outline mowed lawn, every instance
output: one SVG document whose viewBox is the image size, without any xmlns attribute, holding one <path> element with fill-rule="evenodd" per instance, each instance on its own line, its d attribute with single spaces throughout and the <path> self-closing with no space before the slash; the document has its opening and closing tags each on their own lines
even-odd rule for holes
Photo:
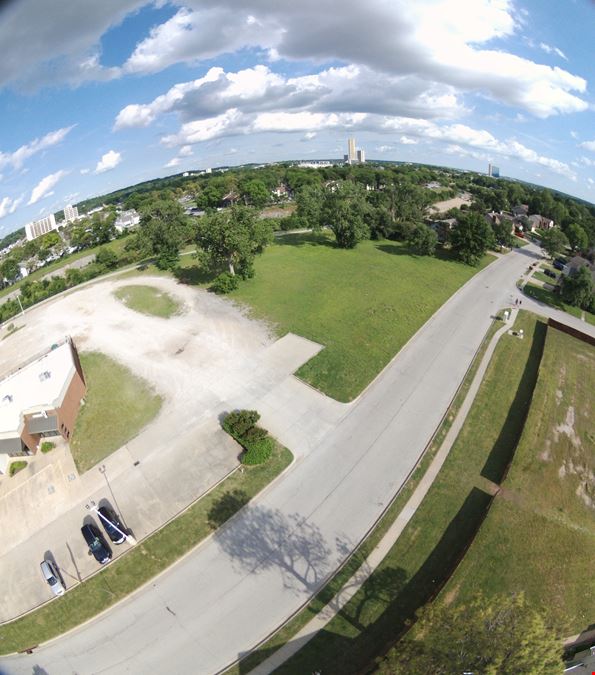
<svg viewBox="0 0 595 675">
<path fill-rule="evenodd" d="M 389 241 L 364 241 L 353 250 L 337 249 L 325 235 L 286 235 L 256 259 L 256 277 L 241 284 L 230 296 L 251 306 L 256 316 L 273 321 L 280 335 L 292 332 L 324 345 L 325 349 L 300 369 L 297 375 L 326 394 L 340 401 L 351 401 L 364 389 L 408 340 L 449 297 L 493 258 L 486 255 L 480 267 L 466 266 L 441 254 L 441 258 L 411 256 L 403 244 Z"/>
<path fill-rule="evenodd" d="M 161 408 L 162 400 L 143 379 L 136 376 L 127 368 L 99 352 L 87 352 L 80 355 L 82 367 L 87 385 L 86 402 L 80 409 L 71 441 L 71 450 L 78 470 L 81 474 L 96 464 L 131 439 L 155 417 Z"/>
<path fill-rule="evenodd" d="M 541 609 L 559 632 L 567 636 L 580 632 L 593 623 L 595 539 L 595 427 L 593 419 L 593 393 L 595 389 L 595 348 L 550 327 L 529 415 L 502 495 L 496 500 L 480 533 L 450 585 L 462 601 L 479 588 L 489 593 L 524 591 L 532 604 Z"/>
<path fill-rule="evenodd" d="M 127 285 L 114 291 L 114 295 L 125 304 L 128 308 L 144 314 L 155 316 L 162 318 L 169 318 L 181 311 L 181 305 L 171 295 L 153 286 L 145 285 Z"/>
</svg>

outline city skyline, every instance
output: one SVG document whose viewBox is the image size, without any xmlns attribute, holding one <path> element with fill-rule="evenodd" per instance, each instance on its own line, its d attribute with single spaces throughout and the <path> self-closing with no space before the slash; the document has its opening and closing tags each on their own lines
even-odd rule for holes
<svg viewBox="0 0 595 675">
<path fill-rule="evenodd" d="M 561 8 L 554 2 L 423 0 L 412 10 L 407 2 L 374 2 L 364 8 L 357 3 L 300 7 L 295 11 L 250 1 L 239 12 L 233 3 L 124 1 L 104 4 L 56 2 L 51 17 L 36 12 L 33 0 L 5 3 L 0 11 L 0 38 L 10 56 L 0 68 L 0 236 L 85 198 L 156 177 L 213 166 L 298 159 L 342 158 L 346 138 L 355 136 L 369 159 L 409 161 L 485 172 L 488 161 L 500 167 L 505 175 L 595 201 L 595 122 L 592 86 L 595 75 L 588 33 L 575 28 L 593 24 L 593 5 L 580 1 Z M 320 30 L 311 31 L 311 14 L 319 14 Z M 31 34 L 31 45 L 17 36 Z"/>
</svg>

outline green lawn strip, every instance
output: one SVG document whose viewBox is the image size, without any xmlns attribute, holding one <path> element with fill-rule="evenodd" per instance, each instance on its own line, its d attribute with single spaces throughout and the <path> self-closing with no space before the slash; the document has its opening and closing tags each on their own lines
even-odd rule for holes
<svg viewBox="0 0 595 675">
<path fill-rule="evenodd" d="M 78 471 L 83 473 L 131 439 L 156 416 L 160 409 L 162 400 L 145 381 L 133 374 L 130 370 L 103 354 L 96 352 L 81 353 L 81 362 L 87 386 L 86 403 L 80 409 L 71 441 L 71 449 Z"/>
<path fill-rule="evenodd" d="M 553 286 L 556 285 L 557 280 L 554 278 L 549 277 L 543 273 L 538 271 L 531 276 L 535 279 L 549 284 Z"/>
<path fill-rule="evenodd" d="M 450 584 L 457 593 L 457 602 L 464 602 L 478 588 L 489 594 L 524 591 L 529 602 L 544 613 L 561 636 L 577 633 L 586 629 L 593 621 L 592 600 L 595 590 L 591 564 L 595 556 L 595 523 L 591 502 L 593 491 L 592 476 L 595 469 L 595 437 L 592 420 L 592 393 L 595 389 L 595 350 L 587 344 L 554 329 L 549 329 L 543 358 L 529 416 L 501 497 L 497 499 L 477 539 Z"/>
<path fill-rule="evenodd" d="M 405 244 L 389 241 L 364 241 L 352 250 L 338 249 L 325 234 L 301 234 L 282 237 L 256 260 L 256 274 L 230 295 L 251 307 L 255 315 L 273 322 L 280 336 L 290 331 L 324 345 L 325 349 L 298 370 L 297 375 L 324 393 L 340 401 L 350 401 L 363 390 L 410 338 L 449 297 L 494 257 L 486 256 L 479 267 L 470 267 L 450 259 L 448 252 L 440 252 L 438 257 L 411 256 Z"/>
<path fill-rule="evenodd" d="M 114 295 L 124 303 L 129 308 L 141 313 L 164 318 L 168 318 L 180 312 L 181 308 L 180 304 L 170 295 L 153 286 L 141 285 L 127 285 L 114 291 Z"/>
<path fill-rule="evenodd" d="M 524 293 L 536 300 L 560 310 L 568 313 L 577 318 L 581 318 L 582 309 L 569 305 L 563 302 L 559 295 L 554 294 L 553 292 L 537 286 L 533 284 L 529 283 L 524 286 Z"/>
<path fill-rule="evenodd" d="M 245 503 L 259 492 L 284 470 L 293 461 L 290 451 L 278 445 L 270 461 L 263 465 L 246 468 L 243 473 L 236 471 L 169 524 L 137 545 L 121 558 L 111 563 L 98 574 L 77 586 L 63 596 L 18 620 L 0 626 L 0 654 L 8 654 L 47 641 L 79 625 L 128 595 L 172 564 L 216 529 L 211 516 L 212 508 L 217 510 L 219 524 L 230 517 Z M 230 494 L 242 494 L 242 500 L 225 498 Z M 221 516 L 221 508 L 217 508 L 223 501 L 226 505 L 225 516 Z"/>
<path fill-rule="evenodd" d="M 123 252 L 126 242 L 126 238 L 122 237 L 114 240 L 106 244 L 99 246 L 82 250 L 60 259 L 31 273 L 24 279 L 18 281 L 12 285 L 0 290 L 0 298 L 12 292 L 20 287 L 25 280 L 32 281 L 36 281 L 47 275 L 57 271 L 81 258 L 91 255 L 95 255 L 100 249 L 105 247 L 114 251 L 119 254 Z"/>
<path fill-rule="evenodd" d="M 316 596 L 313 600 L 268 640 L 238 664 L 227 671 L 227 675 L 237 675 L 248 672 L 253 669 L 286 643 L 305 625 L 335 596 L 362 564 L 392 525 L 426 472 L 431 462 L 440 448 L 465 398 L 492 337 L 502 324 L 500 319 L 496 319 L 489 328 L 457 393 L 442 422 L 418 465 L 395 499 L 369 535 L 356 550 L 345 565 Z"/>
<path fill-rule="evenodd" d="M 530 243 L 529 242 L 522 238 L 514 236 L 513 239 L 513 243 L 514 247 L 521 248 L 526 246 Z"/>
<path fill-rule="evenodd" d="M 526 311 L 520 313 L 514 328 L 525 330 L 525 340 L 505 335 L 500 340 L 468 417 L 442 469 L 423 502 L 386 558 L 344 609 L 309 643 L 276 672 L 282 673 L 329 672 L 353 673 L 366 672 L 377 656 L 381 654 L 395 641 L 417 609 L 437 591 L 445 576 L 456 564 L 462 548 L 469 543 L 478 525 L 478 520 L 489 502 L 489 496 L 481 488 L 486 486 L 481 471 L 496 478 L 506 465 L 520 435 L 537 373 L 546 326 Z"/>
</svg>

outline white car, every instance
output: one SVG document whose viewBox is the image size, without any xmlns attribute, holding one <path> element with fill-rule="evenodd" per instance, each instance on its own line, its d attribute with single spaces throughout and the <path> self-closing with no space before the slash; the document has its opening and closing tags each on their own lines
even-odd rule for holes
<svg viewBox="0 0 595 675">
<path fill-rule="evenodd" d="M 56 565 L 51 560 L 43 560 L 40 565 L 41 571 L 44 578 L 49 585 L 55 596 L 61 596 L 66 592 Z"/>
</svg>

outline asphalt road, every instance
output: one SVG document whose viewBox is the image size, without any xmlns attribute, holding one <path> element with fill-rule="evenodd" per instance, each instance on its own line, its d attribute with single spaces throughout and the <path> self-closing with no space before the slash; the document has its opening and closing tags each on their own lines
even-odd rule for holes
<svg viewBox="0 0 595 675">
<path fill-rule="evenodd" d="M 422 328 L 373 383 L 321 443 L 214 536 L 155 581 L 101 617 L 61 639 L 35 650 L 34 654 L 1 659 L 0 669 L 8 673 L 44 672 L 49 675 L 100 673 L 217 673 L 255 645 L 305 602 L 325 581 L 374 522 L 409 473 L 441 419 L 491 321 L 491 315 L 518 294 L 513 284 L 530 262 L 530 250 L 505 255 L 476 276 L 448 302 Z M 523 308 L 534 304 L 523 299 Z"/>
</svg>

